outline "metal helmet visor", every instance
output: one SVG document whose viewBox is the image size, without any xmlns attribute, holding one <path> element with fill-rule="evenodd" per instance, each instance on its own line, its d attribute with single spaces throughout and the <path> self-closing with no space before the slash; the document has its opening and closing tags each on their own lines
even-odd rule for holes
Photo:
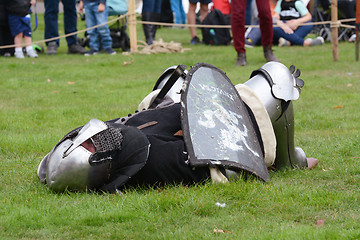
<svg viewBox="0 0 360 240">
<path fill-rule="evenodd" d="M 107 177 L 110 162 L 104 160 L 103 164 L 92 164 L 91 159 L 94 161 L 98 160 L 93 158 L 94 154 L 81 145 L 85 141 L 101 134 L 109 128 L 104 122 L 96 119 L 92 119 L 87 124 L 82 127 L 80 131 L 76 134 L 76 129 L 74 134 L 67 134 L 71 137 L 64 137 L 57 145 L 52 152 L 48 159 L 46 175 L 46 181 L 50 189 L 57 191 L 64 191 L 65 189 L 72 190 L 80 190 L 92 189 L 102 185 Z"/>
</svg>

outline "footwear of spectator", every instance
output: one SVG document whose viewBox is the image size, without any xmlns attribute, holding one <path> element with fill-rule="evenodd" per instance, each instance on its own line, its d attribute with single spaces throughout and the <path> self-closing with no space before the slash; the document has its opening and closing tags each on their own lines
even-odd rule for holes
<svg viewBox="0 0 360 240">
<path fill-rule="evenodd" d="M 245 47 L 249 48 L 253 48 L 255 44 L 254 43 L 251 38 L 245 38 Z"/>
<path fill-rule="evenodd" d="M 283 38 L 279 38 L 279 41 L 278 45 L 279 47 L 286 46 L 290 46 L 290 42 L 287 40 Z"/>
<path fill-rule="evenodd" d="M 14 55 L 15 57 L 20 59 L 24 59 L 24 55 L 22 51 L 15 51 Z"/>
<path fill-rule="evenodd" d="M 68 54 L 83 54 L 87 53 L 87 50 L 79 44 L 77 43 L 73 44 L 68 47 Z"/>
<path fill-rule="evenodd" d="M 93 49 L 89 49 L 91 50 L 87 52 L 83 55 L 85 56 L 89 56 L 98 54 L 98 51 L 97 51 Z"/>
<path fill-rule="evenodd" d="M 31 49 L 26 51 L 26 55 L 31 58 L 37 58 L 38 56 L 38 55 L 35 50 Z"/>
<path fill-rule="evenodd" d="M 112 48 L 108 48 L 104 50 L 106 51 L 105 52 L 110 55 L 115 55 L 116 54 L 116 50 L 115 52 Z"/>
<path fill-rule="evenodd" d="M 47 51 L 46 54 L 49 55 L 55 55 L 57 52 L 58 46 L 56 42 L 54 40 L 53 42 L 49 42 L 47 47 Z"/>
<path fill-rule="evenodd" d="M 199 38 L 196 36 L 192 38 L 190 42 L 191 44 L 195 45 L 196 44 L 200 44 L 201 43 Z"/>
<path fill-rule="evenodd" d="M 246 58 L 246 54 L 244 53 L 238 53 L 237 61 L 236 61 L 235 65 L 238 66 L 246 66 L 247 64 Z"/>
<path fill-rule="evenodd" d="M 356 34 L 352 34 L 348 41 L 351 42 L 355 42 L 356 40 Z"/>
<path fill-rule="evenodd" d="M 263 46 L 263 48 L 264 56 L 267 61 L 267 62 L 271 62 L 271 61 L 275 62 L 279 62 L 278 58 L 274 55 L 272 48 L 272 46 L 270 45 L 268 46 Z"/>
<path fill-rule="evenodd" d="M 318 37 L 314 39 L 313 38 L 310 44 L 310 46 L 320 45 L 324 44 L 324 38 L 320 36 Z"/>
</svg>

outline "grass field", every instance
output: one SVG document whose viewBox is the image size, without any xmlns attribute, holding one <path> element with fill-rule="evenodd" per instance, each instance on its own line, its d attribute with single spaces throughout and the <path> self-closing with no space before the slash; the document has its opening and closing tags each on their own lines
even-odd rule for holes
<svg viewBox="0 0 360 240">
<path fill-rule="evenodd" d="M 236 54 L 232 46 L 193 46 L 189 44 L 189 31 L 181 29 L 160 28 L 156 36 L 167 42 L 173 40 L 192 50 L 183 53 L 148 55 L 99 55 L 88 57 L 67 54 L 66 42 L 62 40 L 58 55 L 52 56 L 40 55 L 38 59 L 0 58 L 0 239 L 360 239 L 360 150 L 359 143 L 360 63 L 355 61 L 355 44 L 343 42 L 339 43 L 339 61 L 332 61 L 331 43 L 315 47 L 274 48 L 276 56 L 288 67 L 293 64 L 302 70 L 301 77 L 305 82 L 300 98 L 294 102 L 296 127 L 295 132 L 296 145 L 301 146 L 309 156 L 319 158 L 319 165 L 313 170 L 286 170 L 270 173 L 271 181 L 268 185 L 257 181 L 240 181 L 222 185 L 205 184 L 192 187 L 174 186 L 158 189 L 140 189 L 130 191 L 123 195 L 111 194 L 70 193 L 56 194 L 40 183 L 36 175 L 37 165 L 64 134 L 94 118 L 107 120 L 133 113 L 144 96 L 150 92 L 160 74 L 169 66 L 183 64 L 189 67 L 198 62 L 206 62 L 221 68 L 235 84 L 245 82 L 253 71 L 265 64 L 261 47 L 246 50 L 249 66 L 239 67 L 234 66 Z M 34 40 L 42 40 L 43 29 L 40 21 L 39 28 L 34 34 Z M 138 38 L 143 41 L 143 36 L 139 25 Z M 225 203 L 225 207 L 217 207 L 216 202 Z"/>
</svg>

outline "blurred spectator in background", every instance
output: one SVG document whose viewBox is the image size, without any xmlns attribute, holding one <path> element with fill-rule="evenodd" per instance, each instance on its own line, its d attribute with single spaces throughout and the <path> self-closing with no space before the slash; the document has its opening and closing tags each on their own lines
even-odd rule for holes
<svg viewBox="0 0 360 240">
<path fill-rule="evenodd" d="M 245 19 L 245 25 L 250 25 L 252 24 L 253 12 L 253 0 L 247 0 L 246 2 Z"/>
<path fill-rule="evenodd" d="M 59 35 L 58 26 L 59 0 L 44 0 L 45 11 L 44 15 L 45 27 L 45 40 L 60 36 Z M 73 33 L 77 31 L 77 21 L 76 0 L 61 0 L 64 10 L 64 22 L 65 34 Z M 87 52 L 85 48 L 81 46 L 77 41 L 77 34 L 70 36 L 66 37 L 68 48 L 68 54 L 84 54 Z M 56 54 L 60 43 L 59 39 L 53 41 L 47 42 L 47 54 L 52 55 Z"/>
<path fill-rule="evenodd" d="M 162 23 L 174 23 L 174 16 L 173 12 L 171 8 L 170 0 L 162 0 L 161 8 L 160 21 Z M 158 25 L 157 28 L 161 28 L 163 26 Z M 163 27 L 167 27 L 169 26 L 165 26 Z"/>
<path fill-rule="evenodd" d="M 15 49 L 15 54 L 14 52 L 15 57 L 20 59 L 24 59 L 24 54 L 22 46 L 22 40 L 24 39 L 26 54 L 29 57 L 33 58 L 37 58 L 38 56 L 36 52 L 32 46 L 32 32 L 30 20 L 30 11 L 31 5 L 35 5 L 36 0 L 10 0 L 12 1 L 7 1 L 6 5 L 6 9 L 8 14 L 8 21 L 11 33 L 14 39 Z"/>
<path fill-rule="evenodd" d="M 8 18 L 7 16 L 8 14 L 6 10 L 6 4 L 5 6 L 6 0 L 0 0 L 0 46 L 11 45 L 15 44 L 14 43 L 13 38 L 11 35 L 11 34 L 8 22 Z M 12 55 L 14 51 L 14 50 L 13 46 L 12 48 L 6 48 L 0 49 L 0 55 L 8 57 Z"/>
<path fill-rule="evenodd" d="M 175 24 L 186 24 L 186 13 L 185 13 L 183 5 L 182 0 L 170 0 L 171 9 L 173 13 L 175 21 Z"/>
<path fill-rule="evenodd" d="M 285 46 L 294 45 L 307 46 L 320 45 L 324 43 L 324 39 L 322 37 L 318 37 L 314 39 L 304 39 L 310 32 L 313 28 L 313 25 L 305 25 L 301 26 L 301 24 L 311 22 L 312 17 L 306 6 L 303 1 L 291 0 L 279 0 L 276 5 L 275 10 L 274 18 L 276 19 L 276 23 L 279 27 L 274 27 L 274 35 L 275 39 L 279 39 L 279 46 Z"/>
<path fill-rule="evenodd" d="M 112 55 L 117 54 L 112 48 L 112 39 L 110 35 L 110 31 L 108 25 L 104 23 L 106 23 L 108 19 L 108 13 L 105 4 L 105 0 L 80 0 L 79 5 L 79 12 L 82 13 L 85 9 L 85 15 L 86 27 L 89 28 L 93 27 L 97 25 L 104 24 L 96 28 L 90 29 L 86 32 L 89 34 L 90 38 L 89 44 L 90 48 L 89 52 L 85 53 L 85 56 L 95 55 L 99 53 L 100 45 L 106 53 Z"/>
<path fill-rule="evenodd" d="M 144 0 L 143 2 L 142 15 L 142 21 L 156 22 L 160 22 L 161 16 L 162 0 Z M 147 45 L 152 45 L 154 40 L 155 40 L 157 28 L 157 25 L 149 24 L 143 24 L 143 28 L 146 41 Z"/>
<path fill-rule="evenodd" d="M 196 13 L 197 3 L 200 3 L 200 21 L 202 22 L 208 13 L 209 11 L 208 4 L 212 2 L 212 0 L 189 0 L 189 7 L 187 17 L 188 24 L 196 24 Z M 197 27 L 189 27 L 191 38 L 190 44 L 197 44 L 201 43 L 200 39 L 197 37 L 196 28 Z"/>
<path fill-rule="evenodd" d="M 245 49 L 245 22 L 246 0 L 231 0 L 231 22 L 234 47 L 237 53 L 237 58 L 236 65 L 241 66 L 247 65 Z M 261 29 L 263 52 L 264 50 L 264 56 L 267 61 L 278 61 L 272 50 L 273 35 L 273 31 L 272 18 L 270 9 L 269 0 L 256 0 L 256 4 L 258 9 L 259 15 L 260 31 Z"/>
<path fill-rule="evenodd" d="M 225 18 L 226 24 L 230 25 L 231 21 L 230 19 L 231 7 L 229 0 L 212 0 L 213 6 L 213 8 L 217 9 L 221 11 Z"/>
<path fill-rule="evenodd" d="M 252 47 L 256 45 L 261 45 L 261 31 L 259 27 L 250 27 L 246 30 L 245 37 L 245 46 L 248 47 Z M 259 25 L 258 10 L 255 2 L 252 2 L 252 10 L 251 19 L 250 25 Z M 271 15 L 274 16 L 274 11 L 277 1 L 278 0 L 269 0 Z M 273 22 L 275 22 L 274 18 L 273 17 Z"/>
</svg>

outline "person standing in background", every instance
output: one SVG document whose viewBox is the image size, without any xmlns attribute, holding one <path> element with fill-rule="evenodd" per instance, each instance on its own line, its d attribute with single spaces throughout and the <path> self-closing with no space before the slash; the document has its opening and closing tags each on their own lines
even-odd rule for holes
<svg viewBox="0 0 360 240">
<path fill-rule="evenodd" d="M 253 0 L 247 0 L 246 6 L 245 19 L 245 24 L 247 25 L 251 25 L 252 23 L 253 13 L 252 15 L 253 11 L 252 6 Z"/>
<path fill-rule="evenodd" d="M 58 28 L 58 24 L 59 4 L 60 0 L 44 0 L 45 11 L 44 15 L 45 27 L 45 40 L 60 36 L 59 35 Z M 65 34 L 73 33 L 77 31 L 77 19 L 76 4 L 76 0 L 61 0 L 64 8 L 64 22 Z M 77 34 L 70 36 L 66 37 L 68 48 L 68 54 L 84 54 L 87 52 L 85 48 L 80 45 L 77 41 Z M 52 55 L 56 54 L 60 43 L 59 39 L 53 41 L 47 42 L 47 54 Z"/>
<path fill-rule="evenodd" d="M 214 8 L 220 10 L 221 12 L 224 16 L 226 25 L 230 25 L 230 18 L 231 8 L 230 1 L 228 0 L 212 0 L 213 5 L 212 8 L 212 9 Z"/>
<path fill-rule="evenodd" d="M 38 56 L 34 49 L 32 47 L 32 43 L 30 17 L 30 9 L 31 5 L 35 5 L 36 0 L 12 0 L 7 2 L 6 7 L 8 14 L 8 21 L 11 33 L 14 38 L 15 50 L 15 54 L 14 52 L 15 57 L 20 59 L 24 59 L 24 55 L 22 47 L 22 39 L 24 39 L 25 47 L 27 56 L 33 58 L 37 58 Z"/>
<path fill-rule="evenodd" d="M 89 41 L 90 51 L 87 53 L 85 53 L 85 56 L 95 55 L 99 53 L 100 47 L 100 42 L 101 40 L 102 47 L 105 52 L 111 55 L 117 54 L 112 48 L 112 39 L 110 35 L 110 31 L 108 25 L 104 23 L 106 23 L 108 19 L 108 13 L 106 7 L 106 0 L 80 0 L 79 5 L 79 12 L 83 12 L 85 8 L 85 15 L 86 27 L 89 28 L 93 27 L 97 25 L 102 25 L 96 28 L 90 29 L 87 31 L 90 37 L 90 43 Z"/>
<path fill-rule="evenodd" d="M 185 24 L 186 22 L 186 13 L 185 13 L 183 5 L 182 0 L 170 0 L 170 3 L 172 11 L 175 16 L 174 18 L 175 20 L 175 24 Z"/>
<path fill-rule="evenodd" d="M 237 58 L 236 65 L 241 66 L 247 65 L 245 49 L 245 22 L 246 4 L 247 0 L 231 0 L 231 23 L 234 46 L 237 53 Z M 262 43 L 264 54 L 265 59 L 269 62 L 270 61 L 279 61 L 273 53 L 272 47 L 273 37 L 273 26 L 272 19 L 269 2 L 268 0 L 256 0 L 256 4 L 258 9 L 259 15 L 259 21 L 262 38 Z"/>
<path fill-rule="evenodd" d="M 6 4 L 7 0 L 0 0 L 0 46 L 11 45 L 15 44 L 14 43 L 13 38 L 11 35 L 10 28 L 8 22 L 8 16 L 6 8 Z M 6 48 L 0 49 L 0 55 L 2 56 L 9 57 L 13 54 L 14 50 L 14 47 L 8 47 L 10 48 Z"/>
<path fill-rule="evenodd" d="M 142 15 L 142 21 L 159 22 L 161 17 L 161 12 L 162 0 L 144 0 L 143 2 Z M 157 28 L 157 25 L 149 24 L 143 24 L 143 28 L 146 41 L 147 45 L 152 45 L 154 40 L 155 40 Z"/>
<path fill-rule="evenodd" d="M 209 11 L 208 4 L 212 2 L 212 0 L 189 0 L 189 7 L 187 17 L 188 24 L 196 24 L 196 13 L 197 3 L 201 2 L 200 3 L 200 21 L 202 22 L 205 18 Z M 191 40 L 190 43 L 193 44 L 197 44 L 201 43 L 200 39 L 197 37 L 196 28 L 197 27 L 189 27 L 190 32 L 191 36 Z"/>
</svg>

